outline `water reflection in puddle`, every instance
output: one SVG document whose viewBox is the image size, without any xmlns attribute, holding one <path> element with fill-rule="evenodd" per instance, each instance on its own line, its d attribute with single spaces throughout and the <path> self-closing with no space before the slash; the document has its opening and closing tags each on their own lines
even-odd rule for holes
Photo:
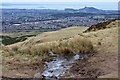
<svg viewBox="0 0 120 80">
<path fill-rule="evenodd" d="M 76 55 L 72 57 L 69 59 L 63 58 L 65 57 L 59 56 L 57 55 L 54 59 L 53 61 L 49 62 L 45 62 L 46 66 L 47 66 L 46 70 L 42 73 L 42 77 L 43 75 L 46 79 L 47 78 L 55 77 L 60 78 L 58 77 L 64 75 L 67 70 L 71 67 L 72 67 L 72 65 L 75 61 L 80 59 L 80 55 Z M 52 55 L 54 55 L 53 52 Z M 37 74 L 38 74 L 38 73 L 37 72 Z"/>
</svg>

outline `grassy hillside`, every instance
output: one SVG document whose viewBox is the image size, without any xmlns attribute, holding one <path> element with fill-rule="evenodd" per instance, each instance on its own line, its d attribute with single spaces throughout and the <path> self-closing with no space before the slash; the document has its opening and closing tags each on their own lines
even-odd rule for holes
<svg viewBox="0 0 120 80">
<path fill-rule="evenodd" d="M 76 67 L 72 68 L 71 67 L 70 73 L 67 74 L 69 75 L 73 75 L 73 73 L 75 77 L 91 77 L 108 78 L 117 78 L 118 76 L 118 23 L 120 20 L 115 20 L 117 21 L 114 21 L 107 25 L 108 26 L 110 26 L 110 28 L 103 29 L 92 31 L 85 33 L 84 32 L 84 37 L 85 37 L 91 40 L 95 49 L 97 53 L 95 54 L 87 60 L 86 61 L 84 60 L 77 62 L 74 66 Z"/>
<path fill-rule="evenodd" d="M 3 67 L 4 73 L 3 71 L 4 76 L 7 76 L 9 73 L 9 76 L 13 77 L 14 76 L 19 77 L 23 74 L 25 74 L 25 77 L 32 75 L 31 78 L 36 71 L 37 70 L 39 69 L 39 65 L 42 65 L 44 61 L 48 61 L 52 59 L 48 54 L 49 51 L 52 51 L 58 54 L 63 55 L 75 54 L 84 53 L 88 53 L 92 51 L 93 49 L 93 47 L 91 41 L 88 40 L 81 36 L 82 37 L 75 37 L 76 35 L 80 35 L 83 31 L 87 29 L 87 27 L 70 27 L 72 28 L 68 28 L 57 31 L 50 32 L 46 32 L 38 35 L 34 37 L 32 37 L 23 42 L 21 42 L 14 44 L 6 46 L 2 46 L 3 50 L 3 56 L 5 57 L 3 60 L 4 69 Z M 33 72 L 29 73 L 28 74 L 29 70 L 33 70 Z M 15 75 L 19 72 L 20 72 L 19 75 Z M 25 71 L 20 71 L 20 69 L 22 69 Z M 39 70 L 42 72 L 43 69 Z M 27 67 L 29 69 L 24 69 Z M 15 74 L 10 74 L 11 72 Z M 36 70 L 33 69 L 36 67 Z M 14 68 L 15 72 L 13 70 Z M 19 67 L 22 66 L 21 68 Z M 40 66 L 42 67 L 44 66 Z M 22 77 L 24 77 L 23 75 Z"/>
<path fill-rule="evenodd" d="M 70 27 L 72 28 L 68 28 L 57 31 L 50 32 L 46 32 L 31 38 L 23 42 L 20 42 L 12 45 L 6 46 L 5 50 L 7 51 L 7 53 L 14 56 L 16 54 L 26 55 L 33 56 L 46 56 L 44 57 L 43 58 L 43 60 L 47 60 L 48 57 L 49 60 L 48 56 L 47 58 L 45 57 L 49 55 L 48 54 L 48 52 L 53 51 L 51 52 L 57 53 L 61 55 L 74 54 L 85 53 L 89 53 L 93 51 L 93 46 L 91 42 L 91 41 L 86 38 L 85 38 L 82 36 L 76 37 L 76 35 L 81 35 L 83 31 L 87 29 L 87 27 Z M 7 48 L 8 50 L 6 50 Z"/>
<path fill-rule="evenodd" d="M 2 44 L 6 45 L 10 45 L 15 43 L 22 42 L 29 38 L 30 37 L 35 36 L 41 33 L 42 32 L 12 32 L 14 33 L 10 32 L 12 33 L 0 33 L 0 39 L 2 39 Z"/>
<path fill-rule="evenodd" d="M 119 20 L 113 19 L 115 20 L 110 20 L 100 23 L 95 24 L 90 27 L 86 30 L 83 32 L 88 32 L 95 31 L 103 29 L 105 29 L 118 26 L 118 25 L 117 21 Z"/>
<path fill-rule="evenodd" d="M 42 34 L 35 36 L 37 37 L 33 37 L 27 40 L 26 41 L 19 44 L 20 43 L 14 44 L 17 45 L 22 46 L 20 45 L 24 46 L 35 45 L 37 44 L 37 45 L 42 43 L 47 42 L 57 41 L 60 40 L 58 41 L 68 39 L 82 33 L 84 31 L 89 27 L 83 27 L 77 26 L 79 27 L 72 27 L 63 29 L 56 31 L 48 32 L 40 33 Z"/>
<path fill-rule="evenodd" d="M 68 73 L 67 72 L 66 76 L 71 77 L 71 75 L 74 75 L 74 77 L 89 77 L 102 76 L 110 74 L 111 74 L 113 71 L 115 76 L 118 70 L 117 65 L 118 60 L 117 62 L 118 53 L 117 55 L 118 47 L 118 31 L 117 25 L 119 20 L 115 20 L 106 25 L 106 27 L 110 27 L 108 28 L 95 30 L 93 30 L 85 33 L 83 32 L 90 28 L 86 27 L 74 27 L 63 29 L 58 31 L 48 32 L 42 33 L 34 37 L 32 37 L 23 42 L 21 42 L 7 46 L 2 46 L 4 59 L 3 60 L 4 66 L 3 70 L 3 74 L 4 76 L 13 77 L 13 76 L 20 77 L 32 77 L 37 71 L 42 72 L 44 69 L 43 62 L 48 60 L 48 61 L 52 59 L 47 53 L 50 51 L 52 51 L 57 54 L 63 55 L 63 56 L 71 54 L 87 54 L 93 53 L 94 55 L 84 60 L 79 61 L 74 64 L 75 67 L 72 67 Z M 92 52 L 94 51 L 96 52 L 95 54 Z M 10 73 L 15 73 L 13 74 Z M 21 70 L 22 68 L 22 72 Z"/>
</svg>

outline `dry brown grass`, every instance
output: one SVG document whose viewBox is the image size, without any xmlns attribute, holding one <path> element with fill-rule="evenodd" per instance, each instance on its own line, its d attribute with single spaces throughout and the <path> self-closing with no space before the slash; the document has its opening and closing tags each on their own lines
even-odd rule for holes
<svg viewBox="0 0 120 80">
<path fill-rule="evenodd" d="M 82 66 L 84 67 L 82 68 L 88 69 L 91 65 L 90 70 L 91 70 L 93 66 L 93 70 L 96 68 L 98 68 L 105 72 L 103 73 L 105 74 L 112 73 L 112 71 L 117 71 L 117 63 L 118 53 L 117 55 L 118 49 L 118 28 L 116 27 L 111 27 L 113 26 L 117 26 L 114 22 L 109 25 L 106 25 L 109 27 L 106 29 L 100 30 L 87 33 L 82 33 L 81 29 L 79 27 L 73 28 L 64 29 L 59 31 L 49 32 L 44 33 L 30 39 L 24 42 L 19 43 L 11 46 L 4 47 L 4 50 L 3 50 L 6 57 L 2 58 L 5 60 L 2 60 L 6 63 L 3 68 L 6 68 L 7 65 L 6 73 L 8 73 L 8 69 L 10 71 L 9 76 L 12 72 L 11 71 L 12 66 L 14 71 L 15 69 L 13 68 L 15 67 L 19 64 L 20 68 L 19 66 L 20 70 L 22 68 L 20 65 L 26 66 L 25 64 L 27 64 L 27 69 L 33 64 L 33 66 L 28 71 L 29 74 L 31 72 L 29 72 L 36 64 L 40 67 L 38 64 L 44 65 L 41 63 L 47 60 L 50 60 L 51 58 L 48 54 L 49 51 L 52 51 L 57 54 L 63 55 L 87 53 L 91 53 L 93 50 L 93 45 L 94 47 L 94 48 L 97 52 L 98 53 L 94 56 L 89 58 L 89 61 L 90 65 L 86 68 L 86 66 Z M 79 70 L 74 73 L 78 75 Z M 79 66 L 75 68 L 82 69 Z M 81 65 L 82 64 L 78 64 L 74 66 Z M 80 36 L 78 37 L 73 37 L 75 36 Z M 10 69 L 8 68 L 9 66 L 10 68 Z M 16 74 L 14 72 L 12 73 Z M 29 45 L 26 44 L 28 43 Z M 17 54 L 15 53 L 18 52 Z M 83 30 L 85 30 L 84 28 Z M 91 42 L 92 40 L 92 44 Z M 32 71 L 33 73 L 33 70 Z"/>
<path fill-rule="evenodd" d="M 22 47 L 25 46 L 27 46 L 39 44 L 47 42 L 51 42 L 61 40 L 68 39 L 82 33 L 84 31 L 89 27 L 82 27 L 78 26 L 80 27 L 72 27 L 59 30 L 58 31 L 46 32 L 40 34 L 35 37 L 32 37 L 27 40 L 23 42 L 21 42 L 14 44 L 8 46 L 13 46 L 18 45 Z"/>
<path fill-rule="evenodd" d="M 43 60 L 50 60 L 51 58 L 48 54 L 48 52 L 52 52 L 51 51 L 57 54 L 64 55 L 80 54 L 87 53 L 91 53 L 93 50 L 93 46 L 90 40 L 88 40 L 88 39 L 81 36 L 77 36 L 77 37 L 70 38 L 68 39 L 55 41 L 42 43 L 37 45 L 27 46 L 22 47 L 15 45 L 17 46 L 13 46 L 6 48 L 5 47 L 5 52 L 6 50 L 8 54 L 6 55 L 13 56 L 14 56 L 14 54 L 28 55 L 33 56 L 33 57 L 38 56 L 42 57 Z"/>
<path fill-rule="evenodd" d="M 11 49 L 7 50 L 8 53 L 10 53 L 14 54 L 12 53 L 24 55 L 29 55 L 34 57 L 35 56 L 40 56 L 45 57 L 42 59 L 45 59 L 49 57 L 48 52 L 52 52 L 51 51 L 57 54 L 62 55 L 69 55 L 76 54 L 91 53 L 93 50 L 93 46 L 91 42 L 91 41 L 86 38 L 80 37 L 76 36 L 78 37 L 71 38 L 69 39 L 56 41 L 43 43 L 37 45 L 22 47 L 23 48 L 16 46 L 12 46 Z"/>
<path fill-rule="evenodd" d="M 27 54 L 35 56 L 37 55 L 38 56 L 44 56 L 48 54 L 48 52 L 52 51 L 53 52 L 57 54 L 64 55 L 76 54 L 85 53 L 89 53 L 93 51 L 93 46 L 90 40 L 86 39 L 82 37 L 77 37 L 79 38 L 73 38 L 61 41 L 57 41 L 45 43 L 38 45 L 33 46 L 30 48 L 25 48 L 18 51 L 24 54 Z"/>
<path fill-rule="evenodd" d="M 26 42 L 15 44 L 14 44 L 6 47 L 10 48 L 10 51 L 9 48 L 7 52 L 25 55 L 38 56 L 43 56 L 47 55 L 49 51 L 53 51 L 54 53 L 61 54 L 70 54 L 85 53 L 89 52 L 91 47 L 92 43 L 88 40 L 79 38 L 73 38 L 75 35 L 82 34 L 83 31 L 87 29 L 87 27 L 70 27 L 72 28 L 68 28 L 57 31 L 43 33 L 37 36 L 25 41 Z M 87 46 L 89 47 L 86 47 Z"/>
<path fill-rule="evenodd" d="M 59 31 L 44 33 L 32 38 L 27 40 L 23 42 L 19 42 L 17 45 L 17 43 L 12 45 L 6 46 L 4 46 L 3 51 L 3 57 L 4 57 L 3 61 L 4 65 L 3 63 L 4 68 L 2 69 L 6 72 L 7 71 L 11 72 L 12 70 L 12 69 L 16 71 L 22 69 L 23 67 L 23 69 L 27 67 L 30 68 L 27 70 L 29 70 L 33 69 L 35 65 L 40 67 L 42 67 L 38 65 L 43 65 L 42 63 L 46 61 L 49 61 L 53 59 L 51 58 L 53 57 L 49 56 L 48 52 L 51 51 L 55 53 L 60 55 L 67 56 L 73 54 L 71 55 L 82 53 L 88 53 L 92 51 L 93 49 L 92 43 L 88 40 L 82 37 L 74 37 L 74 36 L 82 33 L 81 29 L 82 30 L 86 29 L 84 28 L 75 27 L 73 28 L 69 28 L 64 30 L 64 29 Z"/>
<path fill-rule="evenodd" d="M 54 48 L 51 50 L 55 53 L 57 53 L 63 55 L 75 54 L 86 53 L 91 53 L 89 52 L 93 51 L 93 47 L 91 42 L 89 40 L 82 38 L 84 39 L 80 38 L 74 38 L 76 39 L 71 39 L 59 42 L 59 45 L 58 45 Z"/>
<path fill-rule="evenodd" d="M 85 29 L 84 33 L 94 31 L 105 29 L 115 27 L 119 26 L 118 25 L 119 20 L 114 19 L 112 20 L 108 20 L 104 22 L 95 24 L 90 27 L 86 30 Z"/>
</svg>

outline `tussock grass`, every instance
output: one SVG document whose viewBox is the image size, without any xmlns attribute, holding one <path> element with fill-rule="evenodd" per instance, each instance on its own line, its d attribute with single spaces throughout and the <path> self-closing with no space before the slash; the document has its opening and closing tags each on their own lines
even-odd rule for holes
<svg viewBox="0 0 120 80">
<path fill-rule="evenodd" d="M 19 47 L 18 46 L 15 46 L 11 47 L 12 50 L 16 52 L 17 50 L 18 52 Z"/>
<path fill-rule="evenodd" d="M 32 38 L 24 43 L 23 42 L 24 46 L 28 46 L 29 45 L 34 44 L 34 45 L 48 42 L 53 42 L 54 41 L 68 39 L 82 33 L 84 31 L 89 27 L 82 27 L 80 26 L 76 27 L 78 26 L 74 27 L 76 26 L 68 28 L 67 28 L 56 31 L 49 32 L 45 32 L 39 35 L 37 35 L 37 36 Z"/>
<path fill-rule="evenodd" d="M 83 38 L 77 38 L 73 39 L 69 39 L 64 41 L 59 42 L 58 45 L 57 44 L 54 49 L 53 47 L 52 50 L 54 53 L 57 53 L 61 55 L 67 55 L 76 54 L 89 53 L 93 51 L 93 47 L 92 43 L 88 40 Z"/>
<path fill-rule="evenodd" d="M 93 46 L 91 42 L 91 41 L 86 38 L 80 37 L 75 37 L 73 38 L 72 38 L 64 40 L 50 42 L 38 44 L 39 45 L 28 46 L 21 48 L 20 48 L 17 46 L 11 47 L 11 49 L 13 52 L 13 53 L 25 55 L 36 56 L 42 56 L 44 60 L 45 59 L 48 58 L 49 60 L 49 56 L 48 52 L 52 52 L 51 51 L 55 53 L 60 55 L 67 56 L 77 54 L 82 54 L 86 53 L 84 54 L 88 53 L 88 54 L 92 52 L 93 50 Z"/>
<path fill-rule="evenodd" d="M 86 53 L 91 53 L 93 50 L 93 46 L 90 40 L 83 38 L 83 36 L 76 37 L 74 36 L 80 34 L 87 28 L 81 27 L 75 27 L 73 28 L 68 28 L 61 30 L 52 32 L 44 33 L 33 38 L 27 41 L 20 45 L 18 44 L 10 46 L 7 47 L 11 48 L 7 50 L 7 53 L 13 56 L 15 56 L 17 54 L 23 55 L 27 56 L 26 55 L 34 57 L 38 56 L 42 59 L 40 60 L 50 60 L 51 58 L 48 53 L 48 52 L 52 52 L 51 51 L 57 54 L 62 55 L 66 55 L 66 56 L 70 55 Z M 39 42 L 38 41 L 42 41 L 44 42 Z M 35 43 L 37 42 L 38 42 L 39 43 Z"/>
<path fill-rule="evenodd" d="M 31 48 L 26 48 L 19 50 L 20 53 L 27 54 L 34 56 L 37 56 L 35 55 L 39 56 L 43 56 L 48 55 L 48 52 L 52 51 L 53 52 L 60 55 L 69 55 L 76 54 L 91 53 L 93 50 L 93 46 L 90 40 L 86 39 L 81 37 L 82 38 L 78 37 L 80 38 L 73 38 L 61 41 L 57 41 L 44 43 L 39 45 L 32 46 Z"/>
</svg>

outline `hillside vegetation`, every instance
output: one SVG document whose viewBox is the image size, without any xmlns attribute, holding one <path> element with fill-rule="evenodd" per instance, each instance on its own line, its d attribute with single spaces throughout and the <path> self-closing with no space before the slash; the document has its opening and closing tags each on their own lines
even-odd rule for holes
<svg viewBox="0 0 120 80">
<path fill-rule="evenodd" d="M 11 33 L 0 33 L 0 39 L 2 39 L 2 44 L 7 45 L 15 44 L 16 43 L 24 41 L 30 37 L 35 36 L 38 34 L 42 33 L 40 32 L 15 32 Z"/>
<path fill-rule="evenodd" d="M 95 31 L 108 28 L 114 27 L 118 26 L 118 22 L 116 25 L 115 21 L 116 23 L 116 19 L 112 19 L 114 20 L 109 20 L 104 22 L 95 24 L 90 27 L 85 31 L 83 32 L 88 32 Z"/>
<path fill-rule="evenodd" d="M 29 39 L 21 43 L 19 43 L 11 45 L 9 46 L 17 45 L 22 46 L 20 47 L 27 46 L 31 45 L 29 46 L 36 45 L 47 42 L 57 41 L 61 41 L 67 39 L 68 39 L 82 33 L 84 31 L 89 27 L 83 27 L 77 26 L 79 27 L 72 27 L 63 29 L 56 31 L 48 32 L 40 33 L 42 34 L 35 36 L 37 37 L 32 37 Z"/>
<path fill-rule="evenodd" d="M 120 20 L 116 20 L 114 21 L 113 21 L 106 26 L 106 27 L 110 27 L 111 28 L 98 29 L 97 31 L 97 27 L 95 31 L 90 30 L 90 32 L 88 32 L 84 33 L 84 37 L 89 38 L 92 42 L 95 49 L 97 53 L 95 54 L 87 60 L 82 60 L 76 63 L 72 69 L 71 69 L 69 74 L 67 75 L 73 75 L 74 73 L 74 77 L 91 77 L 108 78 L 118 78 L 118 24 Z"/>
<path fill-rule="evenodd" d="M 87 27 L 73 27 L 60 30 L 51 32 L 48 32 L 42 33 L 36 36 L 29 38 L 25 41 L 10 45 L 6 46 L 3 45 L 2 48 L 4 58 L 3 61 L 4 64 L 2 65 L 4 66 L 3 71 L 3 75 L 9 77 L 14 77 L 12 76 L 21 77 L 33 77 L 33 73 L 34 74 L 39 71 L 40 72 L 42 72 L 44 69 L 43 62 L 52 60 L 52 56 L 51 58 L 47 53 L 51 51 L 57 54 L 64 56 L 71 54 L 69 55 L 80 54 L 94 54 L 94 55 L 90 57 L 85 61 L 79 61 L 74 64 L 75 67 L 71 68 L 69 72 L 66 76 L 72 77 L 70 76 L 74 74 L 74 77 L 93 77 L 97 76 L 97 77 L 106 75 L 111 73 L 114 72 L 115 77 L 117 76 L 118 66 L 117 68 L 118 52 L 118 30 L 117 26 L 119 20 L 115 20 L 106 25 L 106 26 L 110 28 L 106 28 L 102 29 L 102 28 L 94 30 L 91 30 Z M 92 76 L 91 76 L 89 72 L 91 72 Z M 85 33 L 86 30 L 90 30 L 86 32 Z M 95 54 L 94 52 L 95 50 Z M 84 62 L 84 66 L 83 64 Z M 22 72 L 21 70 L 22 68 Z"/>
</svg>

